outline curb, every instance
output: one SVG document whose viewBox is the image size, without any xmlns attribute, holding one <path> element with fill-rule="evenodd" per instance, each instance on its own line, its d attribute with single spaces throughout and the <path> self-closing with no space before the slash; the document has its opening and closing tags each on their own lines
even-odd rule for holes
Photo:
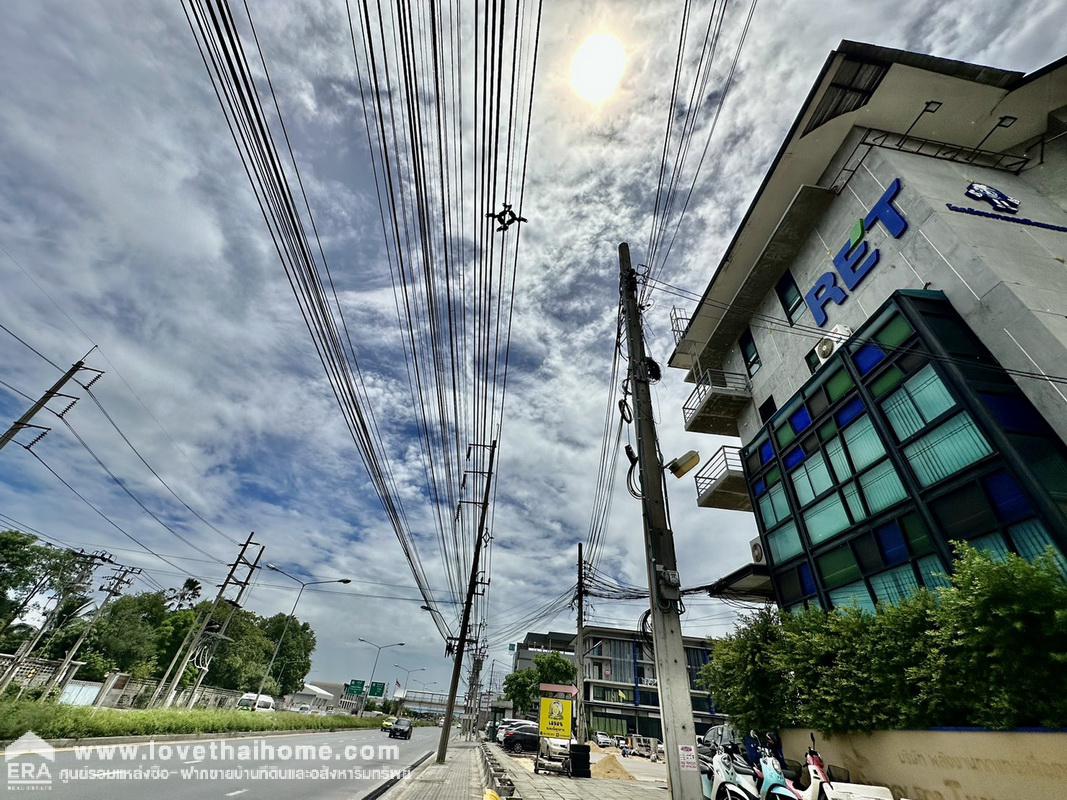
<svg viewBox="0 0 1067 800">
<path fill-rule="evenodd" d="M 351 731 L 375 730 L 371 727 L 354 727 L 348 728 L 295 729 L 289 730 L 237 731 L 229 732 L 204 732 L 185 734 L 136 735 L 122 736 L 54 739 L 46 740 L 51 746 L 58 749 L 74 746 L 99 746 L 155 742 L 159 744 L 202 740 L 284 736 L 303 734 L 324 734 Z M 15 740 L 0 741 L 0 751 L 3 750 Z"/>
<path fill-rule="evenodd" d="M 394 776 L 373 789 L 367 794 L 363 796 L 362 800 L 377 800 L 401 780 L 401 776 Z M 411 764 L 405 768 L 409 775 L 414 770 L 433 755 L 434 750 L 428 750 Z"/>
</svg>

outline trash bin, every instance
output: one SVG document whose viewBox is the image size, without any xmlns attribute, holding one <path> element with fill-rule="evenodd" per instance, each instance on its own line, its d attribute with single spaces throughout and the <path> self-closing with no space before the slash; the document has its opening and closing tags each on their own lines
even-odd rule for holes
<svg viewBox="0 0 1067 800">
<path fill-rule="evenodd" d="M 590 748 L 588 744 L 580 744 L 572 743 L 570 746 L 570 757 L 571 777 L 576 778 L 590 778 Z"/>
</svg>

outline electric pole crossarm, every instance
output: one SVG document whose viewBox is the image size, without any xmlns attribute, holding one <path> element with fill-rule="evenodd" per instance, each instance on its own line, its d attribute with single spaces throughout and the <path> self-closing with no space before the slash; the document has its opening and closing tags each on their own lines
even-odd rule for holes
<svg viewBox="0 0 1067 800">
<path fill-rule="evenodd" d="M 51 387 L 17 420 L 0 436 L 0 449 L 7 445 L 17 433 L 27 427 L 31 427 L 31 422 L 35 415 L 43 409 L 49 401 L 61 393 L 62 388 L 84 367 L 84 361 L 79 360 Z"/>
<path fill-rule="evenodd" d="M 673 535 L 669 528 L 663 481 L 663 466 L 660 459 L 651 397 L 649 372 L 644 345 L 641 312 L 637 297 L 637 276 L 631 265 L 628 245 L 619 244 L 620 290 L 628 343 L 628 379 L 634 399 L 633 421 L 636 437 L 647 561 L 657 685 L 671 797 L 675 800 L 702 800 L 703 794 L 695 748 L 696 736 L 690 695 L 689 678 L 679 615 L 679 585 Z"/>
</svg>

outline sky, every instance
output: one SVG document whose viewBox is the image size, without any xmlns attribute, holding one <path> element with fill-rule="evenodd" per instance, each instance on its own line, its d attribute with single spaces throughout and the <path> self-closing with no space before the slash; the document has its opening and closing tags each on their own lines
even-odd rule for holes
<svg viewBox="0 0 1067 800">
<path fill-rule="evenodd" d="M 310 679 L 369 678 L 375 650 L 357 640 L 405 644 L 382 655 L 376 680 L 403 678 L 397 662 L 438 688 L 447 685 L 450 663 L 342 421 L 228 134 L 180 4 L 82 0 L 8 3 L 0 38 L 0 322 L 64 369 L 97 345 L 87 363 L 105 372 L 93 391 L 142 455 L 189 505 L 234 541 L 254 530 L 268 561 L 304 579 L 350 577 L 352 584 L 303 593 L 298 613 L 319 635 Z M 500 449 L 490 595 L 490 630 L 557 594 L 575 580 L 575 548 L 588 529 L 614 333 L 619 241 L 628 241 L 641 263 L 652 215 L 683 2 L 550 2 L 544 4 L 516 299 L 512 371 Z M 695 193 L 661 277 L 673 284 L 701 293 L 826 56 L 845 38 L 1028 72 L 1061 57 L 1062 3 L 766 1 L 757 6 Z M 370 388 L 375 414 L 388 425 L 387 448 L 398 471 L 415 474 L 418 458 L 395 315 L 352 68 L 344 0 L 250 1 L 251 8 Z M 105 547 L 124 563 L 145 568 L 138 588 L 174 587 L 190 574 L 212 587 L 238 548 L 187 511 L 156 481 L 89 399 L 83 397 L 65 417 L 108 467 L 198 551 L 163 528 L 116 486 L 58 419 L 33 451 L 121 527 L 181 568 L 149 556 L 76 497 L 21 447 L 0 451 L 0 512 L 74 546 Z M 697 508 L 690 477 L 668 484 L 683 585 L 705 584 L 745 563 L 755 527 L 751 514 Z M 645 582 L 639 507 L 619 481 L 603 544 L 602 568 L 626 584 Z M 581 98 L 571 85 L 571 61 L 590 35 L 616 36 L 627 59 L 618 90 L 599 105 Z M 707 458 L 728 439 L 685 433 L 680 409 L 689 391 L 681 372 L 668 369 L 653 395 L 665 458 L 696 448 Z M 0 381 L 35 397 L 59 377 L 57 369 L 0 331 Z M 715 63 L 694 141 L 703 144 L 748 5 L 727 5 L 721 56 Z M 248 608 L 266 614 L 289 611 L 297 585 L 281 574 L 263 572 L 249 592 Z M 646 326 L 650 353 L 664 365 L 673 345 L 668 312 L 686 302 L 653 291 Z M 447 595 L 424 497 L 405 496 L 432 587 Z M 684 629 L 695 636 L 728 632 L 736 611 L 707 598 L 690 602 Z M 642 608 L 634 603 L 595 603 L 592 620 L 633 628 Z M 15 420 L 28 403 L 0 386 L 0 419 Z M 573 611 L 538 627 L 573 631 Z M 492 651 L 497 676 L 510 662 L 505 642 Z M 696 2 L 693 24 L 705 26 L 711 6 Z M 691 39 L 685 62 L 691 68 L 698 48 Z"/>
</svg>

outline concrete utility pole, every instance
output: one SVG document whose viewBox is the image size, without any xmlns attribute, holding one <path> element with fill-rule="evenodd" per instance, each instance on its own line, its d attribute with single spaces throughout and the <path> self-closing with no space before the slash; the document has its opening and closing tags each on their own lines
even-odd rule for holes
<svg viewBox="0 0 1067 800">
<path fill-rule="evenodd" d="M 703 800 L 700 775 L 695 749 L 696 737 L 691 702 L 688 673 L 679 617 L 680 586 L 672 531 L 668 527 L 662 463 L 660 457 L 650 392 L 649 361 L 645 354 L 641 313 L 637 297 L 637 276 L 631 265 L 628 245 L 619 244 L 620 288 L 628 345 L 628 384 L 634 400 L 634 419 L 642 501 L 657 684 L 671 797 L 675 800 Z"/>
<path fill-rule="evenodd" d="M 66 589 L 57 589 L 55 593 L 55 604 L 33 637 L 19 648 L 7 669 L 0 679 L 0 695 L 4 692 L 14 679 L 20 667 L 32 653 L 55 618 L 67 594 L 84 590 L 91 581 L 96 568 L 103 563 L 112 563 L 110 554 L 104 551 L 95 551 L 91 554 L 82 550 L 72 554 L 75 563 L 71 566 L 74 571 L 70 581 L 66 583 Z"/>
<path fill-rule="evenodd" d="M 80 371 L 85 367 L 84 360 L 79 360 L 51 387 L 17 420 L 0 436 L 0 449 L 7 445 L 20 431 L 28 427 L 40 427 L 32 425 L 32 420 L 37 413 L 43 409 L 50 400 L 61 394 L 61 389 Z M 48 431 L 45 427 L 41 435 Z"/>
<path fill-rule="evenodd" d="M 225 598 L 225 592 L 233 585 L 241 586 L 242 590 L 250 582 L 252 571 L 252 563 L 247 560 L 245 555 L 249 547 L 255 544 L 253 540 L 254 532 L 251 532 L 242 546 L 237 558 L 231 565 L 226 577 L 207 612 L 196 624 L 195 632 L 176 670 L 169 688 L 161 694 L 163 707 L 171 707 L 189 662 L 200 645 L 200 641 L 212 619 L 214 613 L 219 605 Z M 243 564 L 250 567 L 248 577 L 243 581 L 235 579 L 236 569 Z"/>
<path fill-rule="evenodd" d="M 471 611 L 478 579 L 480 556 L 485 534 L 485 526 L 490 500 L 490 495 L 497 444 L 495 440 L 489 445 L 489 452 L 484 491 L 467 590 L 461 620 L 461 624 L 455 652 L 454 663 L 443 726 L 441 732 L 436 757 L 436 763 L 443 764 L 446 758 L 449 738 L 461 674 L 463 657 L 469 630 Z"/>
<path fill-rule="evenodd" d="M 584 712 L 584 671 L 585 655 L 584 632 L 584 578 L 583 543 L 579 541 L 577 545 L 578 559 L 577 594 L 577 617 L 575 647 L 575 658 L 577 670 L 576 681 L 578 692 L 576 699 L 576 708 L 577 726 L 576 737 L 579 743 L 585 743 L 588 737 Z"/>
<path fill-rule="evenodd" d="M 111 600 L 120 595 L 126 586 L 132 583 L 131 575 L 136 575 L 142 572 L 141 568 L 118 566 L 100 589 L 106 594 L 96 612 L 79 637 L 68 650 L 60 666 L 53 674 L 41 695 L 38 701 L 45 702 L 62 680 L 79 650 L 93 629 Z"/>
</svg>

